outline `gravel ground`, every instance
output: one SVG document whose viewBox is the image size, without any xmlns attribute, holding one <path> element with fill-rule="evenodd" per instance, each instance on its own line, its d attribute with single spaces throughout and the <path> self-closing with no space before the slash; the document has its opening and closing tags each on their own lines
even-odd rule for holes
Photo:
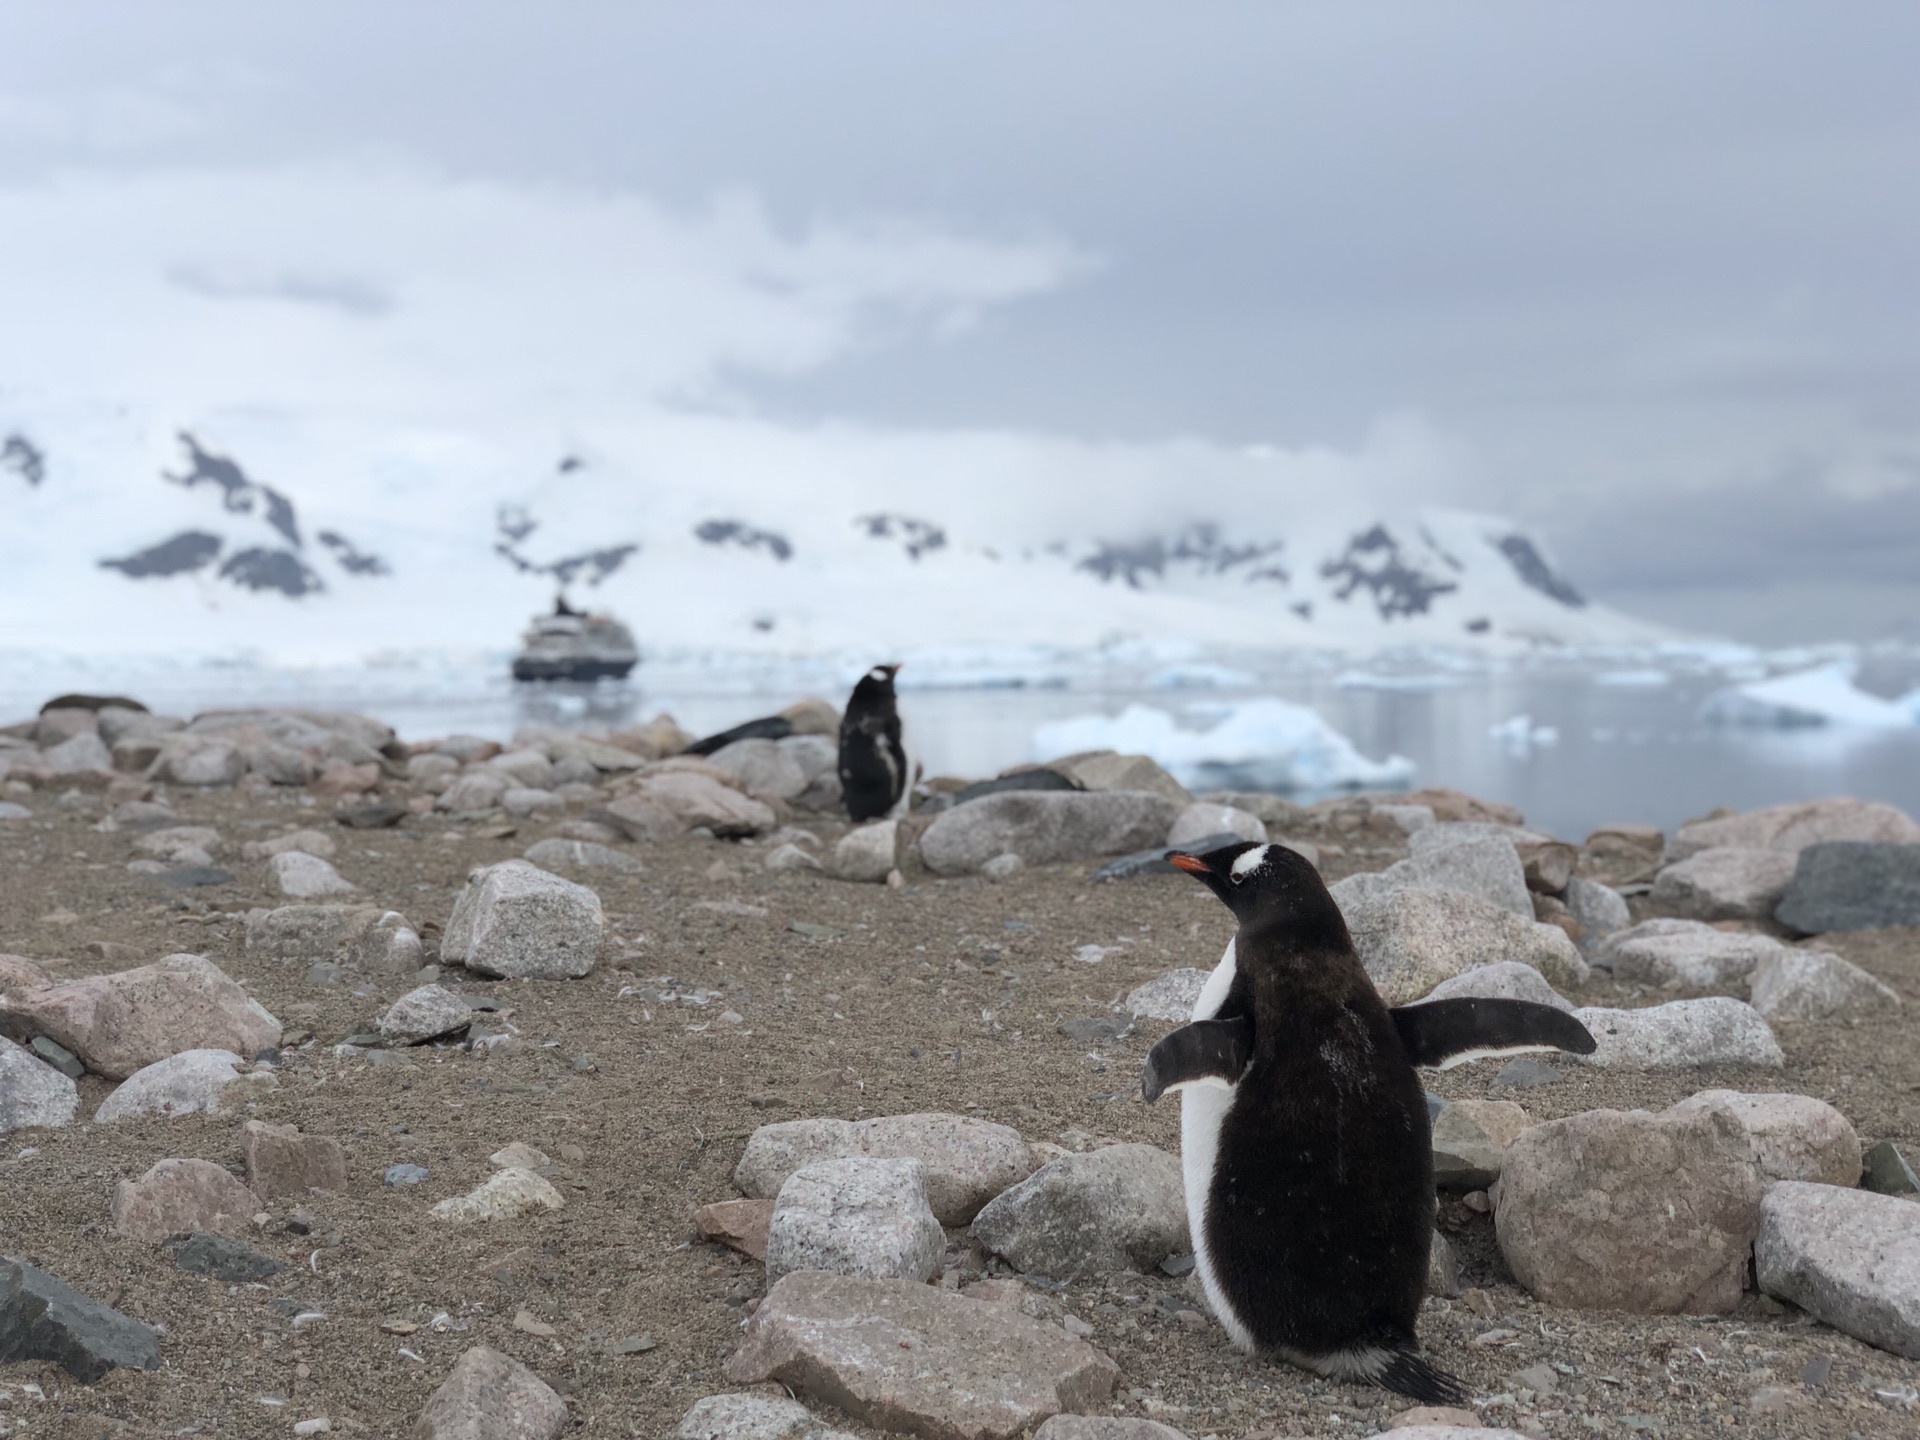
<svg viewBox="0 0 1920 1440">
<path fill-rule="evenodd" d="M 1141 1106 L 1137 1068 L 1162 1025 L 1089 1050 L 1056 1032 L 1060 1020 L 1106 1013 L 1128 989 L 1176 965 L 1212 966 L 1231 929 L 1223 907 L 1184 876 L 1089 886 L 1083 866 L 1025 871 L 1001 884 L 920 878 L 901 891 L 761 868 L 762 848 L 697 839 L 633 849 L 643 873 L 592 876 L 619 937 L 611 961 L 580 982 L 444 982 L 505 1006 L 523 1039 L 491 1055 L 428 1047 L 377 1065 L 330 1050 L 412 982 L 358 989 L 309 985 L 304 967 L 251 958 L 241 944 L 246 909 L 277 903 L 264 864 L 237 860 L 239 845 L 315 820 L 294 794 L 176 795 L 181 821 L 218 827 L 235 883 L 177 894 L 125 870 L 135 835 L 93 831 L 93 817 L 30 796 L 38 818 L 0 826 L 0 946 L 69 976 L 124 968 L 182 950 L 207 953 L 310 1044 L 285 1050 L 278 1088 L 234 1115 L 87 1124 L 107 1084 L 83 1080 L 81 1123 L 0 1143 L 0 1245 L 166 1332 L 159 1372 L 118 1371 L 90 1388 L 41 1363 L 0 1364 L 0 1432 L 31 1436 L 289 1435 L 296 1421 L 326 1415 L 338 1431 L 399 1435 L 463 1349 L 485 1343 L 518 1357 L 569 1398 L 582 1434 L 666 1437 L 692 1401 L 720 1389 L 747 1305 L 762 1292 L 759 1265 L 692 1237 L 693 1207 L 733 1195 L 728 1178 L 749 1132 L 768 1120 L 946 1110 L 977 1114 L 1070 1149 L 1127 1139 L 1178 1149 L 1176 1105 Z M 1551 1435 L 1913 1436 L 1920 1412 L 1874 1393 L 1920 1386 L 1920 1368 L 1755 1296 L 1737 1316 L 1644 1318 L 1546 1308 L 1501 1271 L 1487 1220 L 1454 1199 L 1442 1208 L 1475 1289 L 1462 1299 L 1430 1301 L 1423 1337 L 1438 1363 L 1470 1381 L 1484 1419 Z M 1408 1402 L 1241 1358 L 1194 1309 L 1192 1281 L 1128 1275 L 1033 1294 L 1043 1313 L 1078 1315 L 1122 1367 L 1125 1410 L 1159 1417 L 1194 1436 L 1357 1435 L 1378 1430 Z M 112 1186 L 166 1156 L 199 1156 L 240 1169 L 239 1121 L 253 1116 L 340 1139 L 350 1160 L 349 1192 L 311 1198 L 312 1234 L 290 1233 L 286 1200 L 249 1239 L 289 1267 L 264 1285 L 226 1285 L 173 1269 L 169 1251 L 115 1234 L 107 1220 Z M 1782 1034 L 1785 1075 L 1719 1069 L 1655 1076 L 1581 1071 L 1511 1097 L 1541 1119 L 1599 1107 L 1660 1107 L 1706 1087 L 1801 1091 L 1835 1103 L 1862 1133 L 1920 1153 L 1920 1055 L 1909 1020 L 1894 1017 Z M 369 899 L 438 925 L 469 867 L 517 855 L 552 824 L 489 836 L 428 817 L 373 833 L 336 828 L 337 866 Z M 485 1179 L 488 1153 L 519 1139 L 551 1155 L 566 1210 L 511 1222 L 454 1228 L 425 1218 L 430 1204 Z M 1836 948 L 1920 1003 L 1920 935 L 1910 931 L 1842 937 Z M 1497 1066 L 1480 1063 L 1430 1078 L 1448 1096 L 1487 1095 Z M 1563 1377 L 1553 1393 L 1518 1402 L 1510 1375 L 1544 1360 Z M 1328 877 L 1388 863 L 1403 850 L 1347 845 Z M 1577 1001 L 1634 1005 L 1665 999 L 1597 979 Z M 381 1172 L 401 1160 L 429 1168 L 420 1186 L 384 1187 Z M 707 1005 L 652 999 L 667 978 L 710 993 Z M 958 1236 L 949 1263 L 983 1264 Z"/>
</svg>

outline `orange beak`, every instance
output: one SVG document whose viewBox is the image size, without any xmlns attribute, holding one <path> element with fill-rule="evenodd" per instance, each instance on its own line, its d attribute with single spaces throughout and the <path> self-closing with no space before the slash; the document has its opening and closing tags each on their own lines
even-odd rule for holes
<svg viewBox="0 0 1920 1440">
<path fill-rule="evenodd" d="M 1191 874 L 1203 876 L 1212 873 L 1204 861 L 1192 855 L 1184 853 L 1174 853 L 1166 857 L 1168 863 L 1181 870 Z"/>
</svg>

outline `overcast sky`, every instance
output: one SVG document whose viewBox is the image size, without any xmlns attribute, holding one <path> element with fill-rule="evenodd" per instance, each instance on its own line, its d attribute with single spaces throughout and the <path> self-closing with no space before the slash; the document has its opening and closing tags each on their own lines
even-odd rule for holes
<svg viewBox="0 0 1920 1440">
<path fill-rule="evenodd" d="M 794 4 L 146 3 L 17 0 L 0 11 L 0 201 L 36 207 L 190 171 L 206 195 L 221 174 L 394 174 L 687 218 L 687 236 L 767 232 L 731 251 L 764 288 L 888 295 L 892 319 L 710 350 L 683 403 L 737 408 L 766 419 L 915 431 L 1016 430 L 1101 444 L 1363 449 L 1384 427 L 1418 427 L 1448 458 L 1428 482 L 1433 500 L 1505 511 L 1539 528 L 1587 590 L 1640 614 L 1762 640 L 1920 633 L 1920 10 L 1911 4 L 1248 3 Z M 297 297 L 376 317 L 392 298 L 353 269 L 319 267 Z M 181 261 L 168 283 L 207 296 L 267 283 L 247 272 Z"/>
</svg>

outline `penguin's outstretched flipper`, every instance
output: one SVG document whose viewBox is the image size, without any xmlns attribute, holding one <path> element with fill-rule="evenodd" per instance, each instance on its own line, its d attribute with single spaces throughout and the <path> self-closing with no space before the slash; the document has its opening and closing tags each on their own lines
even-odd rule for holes
<svg viewBox="0 0 1920 1440">
<path fill-rule="evenodd" d="M 1168 1090 L 1195 1083 L 1215 1083 L 1231 1088 L 1244 1072 L 1253 1054 L 1253 1023 L 1248 1016 L 1192 1022 L 1168 1034 L 1152 1047 L 1142 1069 L 1142 1096 L 1150 1104 Z"/>
<path fill-rule="evenodd" d="M 1509 999 L 1463 997 L 1402 1006 L 1389 1011 L 1411 1063 L 1418 1067 L 1445 1069 L 1485 1057 L 1559 1050 L 1583 1055 L 1593 1053 L 1597 1044 L 1585 1026 L 1569 1013 L 1548 1005 Z"/>
</svg>

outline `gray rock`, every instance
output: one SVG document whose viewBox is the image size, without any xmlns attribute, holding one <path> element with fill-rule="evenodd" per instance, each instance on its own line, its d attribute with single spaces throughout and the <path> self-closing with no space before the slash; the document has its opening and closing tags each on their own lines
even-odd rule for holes
<svg viewBox="0 0 1920 1440">
<path fill-rule="evenodd" d="M 1436 1229 L 1430 1239 L 1426 1294 L 1450 1298 L 1459 1296 L 1464 1288 L 1461 1281 L 1458 1258 L 1446 1236 Z"/>
<path fill-rule="evenodd" d="M 1534 914 L 1522 862 L 1511 837 L 1492 827 L 1465 823 L 1437 824 L 1409 836 L 1411 856 L 1381 874 L 1389 883 L 1414 888 L 1451 890 L 1474 895 L 1530 920 Z"/>
<path fill-rule="evenodd" d="M 383 1184 L 392 1187 L 403 1187 L 418 1184 L 427 1179 L 430 1173 L 427 1167 L 412 1163 L 402 1162 L 387 1167 L 384 1171 L 382 1177 Z"/>
<path fill-rule="evenodd" d="M 285 744 L 268 741 L 243 748 L 242 756 L 248 770 L 275 785 L 286 786 L 303 786 L 311 782 L 315 774 L 315 765 L 304 751 Z"/>
<path fill-rule="evenodd" d="M 728 1365 L 728 1380 L 744 1385 L 772 1379 L 833 1404 L 867 1425 L 944 1440 L 1010 1440 L 1057 1413 L 1093 1408 L 1110 1395 L 1119 1370 L 1105 1355 L 1048 1324 L 1014 1310 L 905 1280 L 877 1280 L 804 1271 L 788 1275 L 770 1291 L 747 1325 L 742 1347 Z"/>
<path fill-rule="evenodd" d="M 1369 817 L 1377 817 L 1403 834 L 1410 836 L 1417 832 L 1432 828 L 1436 823 L 1436 816 L 1430 807 L 1423 805 L 1382 804 L 1373 806 Z"/>
<path fill-rule="evenodd" d="M 1832 841 L 1812 844 L 1800 849 L 1793 875 L 1773 915 L 1782 924 L 1805 935 L 1875 928 L 1920 926 L 1920 844 Z"/>
<path fill-rule="evenodd" d="M 1781 947 L 1755 964 L 1749 983 L 1753 1007 L 1772 1023 L 1805 1023 L 1882 1013 L 1901 1006 L 1899 995 L 1868 972 L 1840 957 L 1822 951 Z"/>
<path fill-rule="evenodd" d="M 1265 843 L 1270 839 L 1266 826 L 1257 816 L 1233 807 L 1197 801 L 1178 813 L 1165 839 L 1166 846 L 1183 849 L 1191 843 L 1223 833 L 1231 833 L 1242 841 Z"/>
<path fill-rule="evenodd" d="M 1507 960 L 1531 965 L 1555 985 L 1578 986 L 1587 978 L 1587 966 L 1569 937 L 1559 927 L 1538 923 L 1464 892 L 1392 887 L 1380 894 L 1340 894 L 1342 883 L 1332 888 L 1346 918 L 1355 946 L 1371 978 L 1389 1005 L 1407 1003 L 1431 992 L 1440 983 L 1488 961 Z"/>
<path fill-rule="evenodd" d="M 84 776 L 110 776 L 114 771 L 113 758 L 109 747 L 95 732 L 83 731 L 43 751 L 36 765 L 57 780 L 69 780 Z"/>
<path fill-rule="evenodd" d="M 639 861 L 627 853 L 609 846 L 575 839 L 547 838 L 537 842 L 526 851 L 524 858 L 534 865 L 550 870 L 588 870 L 601 869 L 630 874 L 640 873 L 644 868 Z"/>
<path fill-rule="evenodd" d="M 1631 925 L 1631 913 L 1625 898 L 1609 886 L 1592 880 L 1576 876 L 1569 880 L 1562 897 L 1581 931 L 1578 942 L 1583 950 L 1589 950 L 1606 937 Z"/>
<path fill-rule="evenodd" d="M 1064 1020 L 1055 1027 L 1058 1033 L 1079 1044 L 1096 1044 L 1120 1038 L 1132 1032 L 1132 1022 L 1128 1017 L 1120 1015 L 1105 1015 Z"/>
<path fill-rule="evenodd" d="M 786 841 L 769 851 L 762 862 L 769 871 L 822 871 L 824 868 L 820 860 L 796 843 Z"/>
<path fill-rule="evenodd" d="M 93 1384 L 115 1367 L 156 1370 L 161 1362 L 156 1331 L 77 1291 L 59 1279 L 31 1265 L 16 1261 L 0 1261 L 0 1363 L 33 1360 L 56 1363 L 81 1383 Z"/>
<path fill-rule="evenodd" d="M 801 1168 L 821 1161 L 859 1156 L 917 1159 L 925 1166 L 927 1196 L 932 1211 L 944 1226 L 967 1225 L 987 1202 L 1034 1171 L 1035 1161 L 1023 1137 L 1010 1127 L 959 1115 L 929 1113 L 883 1117 L 855 1122 L 833 1119 L 805 1119 L 762 1126 L 751 1135 L 733 1176 L 736 1187 L 748 1197 L 775 1198 L 788 1177 Z"/>
<path fill-rule="evenodd" d="M 1147 1272 L 1190 1243 L 1180 1161 L 1152 1145 L 1124 1144 L 1057 1158 L 994 1199 L 974 1218 L 974 1236 L 1023 1271 L 1062 1280 L 1127 1269 Z"/>
<path fill-rule="evenodd" d="M 1706 849 L 1725 846 L 1769 849 L 1793 855 L 1808 845 L 1826 841 L 1847 840 L 1912 844 L 1920 841 L 1920 826 L 1891 805 L 1840 798 L 1790 803 L 1714 820 L 1694 822 L 1681 826 L 1667 843 L 1666 857 L 1670 862 L 1683 860 Z"/>
<path fill-rule="evenodd" d="M 1678 933 L 1650 935 L 1620 943 L 1612 949 L 1614 975 L 1619 980 L 1648 985 L 1713 989 L 1744 983 L 1758 963 L 1787 949 L 1771 937 L 1748 932 L 1725 931 L 1702 925 L 1699 929 Z"/>
<path fill-rule="evenodd" d="M 172 888 L 179 889 L 228 884 L 235 878 L 232 872 L 221 867 L 196 865 L 187 865 L 164 870 L 156 877 L 164 884 Z M 142 862 L 133 862 L 130 869 Z"/>
<path fill-rule="evenodd" d="M 565 802 L 550 789 L 526 787 L 512 787 L 503 793 L 500 804 L 509 814 L 521 818 L 529 818 L 539 814 L 561 811 L 565 808 Z"/>
<path fill-rule="evenodd" d="M 110 747 L 123 739 L 138 736 L 155 737 L 184 730 L 186 722 L 183 718 L 133 710 L 122 706 L 107 706 L 97 712 L 96 720 L 101 737 Z"/>
<path fill-rule="evenodd" d="M 1510 1088 L 1536 1088 L 1557 1082 L 1564 1077 L 1563 1073 L 1534 1056 L 1520 1056 L 1504 1064 L 1495 1076 L 1494 1085 Z"/>
<path fill-rule="evenodd" d="M 466 1224 L 515 1219 L 541 1210 L 552 1211 L 565 1208 L 565 1200 L 550 1182 L 534 1170 L 515 1164 L 500 1169 L 470 1192 L 442 1200 L 430 1208 L 429 1215 L 435 1219 L 456 1224 Z"/>
<path fill-rule="evenodd" d="M 1668 1108 L 1668 1115 L 1684 1115 L 1710 1110 L 1725 1113 L 1745 1130 L 1751 1143 L 1762 1179 L 1806 1181 L 1851 1187 L 1859 1181 L 1862 1170 L 1862 1147 L 1853 1126 L 1830 1104 L 1799 1094 L 1749 1094 L 1728 1090 L 1702 1091 Z"/>
<path fill-rule="evenodd" d="M 281 1262 L 263 1254 L 240 1242 L 215 1233 L 199 1232 L 191 1235 L 175 1252 L 175 1268 L 233 1283 L 261 1280 L 287 1268 Z"/>
<path fill-rule="evenodd" d="M 1559 994 L 1534 967 L 1512 961 L 1475 967 L 1441 983 L 1422 1000 L 1429 1001 L 1468 997 L 1522 1000 L 1570 1011 L 1575 1008 L 1572 1002 Z"/>
<path fill-rule="evenodd" d="M 1172 800 L 1144 791 L 1099 791 L 1095 792 L 1022 792 L 998 794 L 940 813 L 921 838 L 920 850 L 927 867 L 940 875 L 972 874 L 998 855 L 1014 853 L 1027 865 L 1053 864 L 1140 850 L 1163 839 L 1178 812 Z"/>
<path fill-rule="evenodd" d="M 422 1410 L 411 1434 L 414 1440 L 554 1440 L 571 1422 L 564 1400 L 525 1366 L 495 1349 L 476 1347 L 465 1351 Z"/>
<path fill-rule="evenodd" d="M 31 818 L 33 813 L 30 809 L 11 801 L 0 801 L 0 821 L 19 820 Z"/>
<path fill-rule="evenodd" d="M 1521 1284 L 1549 1305 L 1663 1314 L 1721 1313 L 1735 1308 L 1742 1296 L 1749 1250 L 1759 1226 L 1761 1189 L 1747 1132 L 1732 1117 L 1718 1110 L 1660 1115 L 1601 1109 L 1529 1126 L 1510 1143 L 1493 1197 L 1496 1235 L 1503 1256 Z"/>
<path fill-rule="evenodd" d="M 1443 1188 L 1459 1190 L 1487 1189 L 1500 1175 L 1508 1146 L 1531 1122 L 1522 1106 L 1508 1101 L 1463 1099 L 1449 1103 L 1432 1122 L 1432 1150 L 1435 1184 Z"/>
<path fill-rule="evenodd" d="M 726 838 L 763 834 L 777 827 L 778 821 L 773 808 L 715 777 L 709 769 L 667 769 L 646 777 L 629 799 L 645 800 L 674 819 L 681 829 L 705 828 L 717 837 Z M 618 801 L 606 808 L 623 821 L 626 813 Z"/>
<path fill-rule="evenodd" d="M 1656 917 L 1636 924 L 1603 937 L 1588 948 L 1594 967 L 1611 970 L 1619 948 L 1641 939 L 1674 935 L 1701 935 L 1720 932 L 1700 921 L 1670 917 Z"/>
<path fill-rule="evenodd" d="M 85 1073 L 85 1066 L 73 1053 L 46 1035 L 34 1036 L 29 1048 L 35 1056 L 70 1079 L 77 1080 Z"/>
<path fill-rule="evenodd" d="M 225 1108 L 227 1088 L 243 1080 L 242 1093 L 255 1094 L 276 1084 L 271 1072 L 241 1073 L 245 1062 L 235 1053 L 221 1049 L 204 1048 L 184 1051 L 143 1068 L 124 1081 L 101 1103 L 93 1118 L 99 1124 L 138 1114 L 154 1114 L 170 1117 L 202 1112 L 217 1113 Z"/>
<path fill-rule="evenodd" d="M 924 1281 L 934 1275 L 945 1249 L 945 1233 L 926 1201 L 926 1169 L 918 1160 L 859 1157 L 819 1162 L 797 1170 L 781 1185 L 769 1225 L 765 1263 L 769 1286 L 794 1270 L 822 1270 L 839 1274 Z"/>
<path fill-rule="evenodd" d="M 840 839 L 833 852 L 832 873 L 840 879 L 857 882 L 874 883 L 884 882 L 896 865 L 897 821 L 883 820 L 853 829 Z"/>
<path fill-rule="evenodd" d="M 619 773 L 640 768 L 645 762 L 639 755 L 601 739 L 573 733 L 563 733 L 552 736 L 547 747 L 556 765 L 572 762 L 583 762 L 603 773 Z"/>
<path fill-rule="evenodd" d="M 1111 1416 L 1057 1415 L 1044 1423 L 1034 1434 L 1034 1440 L 1189 1440 L 1186 1435 L 1156 1421 L 1139 1417 Z"/>
<path fill-rule="evenodd" d="M 1146 755 L 1125 755 L 1110 751 L 1099 751 L 1048 761 L 1046 767 L 1066 776 L 1088 791 L 1145 792 L 1156 794 L 1173 802 L 1177 810 L 1191 803 L 1194 798 L 1179 781 Z"/>
<path fill-rule="evenodd" d="M 133 849 L 140 854 L 155 856 L 173 863 L 186 864 L 208 864 L 224 847 L 223 838 L 217 830 L 205 826 L 177 825 L 153 830 L 139 836 L 134 842 Z"/>
<path fill-rule="evenodd" d="M 1920 1205 L 1888 1196 L 1818 1184 L 1783 1182 L 1770 1187 L 1761 1206 L 1761 1223 L 1753 1254 L 1761 1291 L 1798 1306 L 1835 1329 L 1895 1354 L 1920 1360 Z"/>
<path fill-rule="evenodd" d="M 982 865 L 980 873 L 989 880 L 997 882 L 1006 880 L 1025 868 L 1025 864 L 1017 854 L 1007 853 L 995 857 Z"/>
<path fill-rule="evenodd" d="M 597 895 L 593 890 L 555 876 L 521 859 L 475 869 L 454 906 L 440 945 L 442 963 L 462 964 L 476 974 L 516 978 L 578 978 L 596 966 L 608 927 Z"/>
<path fill-rule="evenodd" d="M 533 748 L 522 748 L 505 752 L 483 763 L 485 768 L 503 776 L 510 781 L 510 788 L 527 788 L 548 789 L 552 782 L 552 762 L 543 751 Z"/>
<path fill-rule="evenodd" d="M 809 772 L 795 752 L 770 739 L 746 739 L 733 742 L 707 757 L 708 763 L 732 776 L 746 793 L 775 796 L 790 803 L 804 793 L 817 772 Z M 806 737 L 816 741 L 821 737 Z"/>
<path fill-rule="evenodd" d="M 1907 1195 L 1920 1193 L 1920 1177 L 1892 1141 L 1881 1140 L 1863 1154 L 1861 1186 L 1876 1193 L 1892 1195 Z"/>
<path fill-rule="evenodd" d="M 1758 920 L 1772 916 L 1796 868 L 1793 854 L 1764 849 L 1717 847 L 1696 852 L 1685 860 L 1662 869 L 1654 881 L 1649 903 L 1674 915 L 1702 920 Z"/>
<path fill-rule="evenodd" d="M 235 786 L 246 774 L 246 762 L 241 750 L 231 743 L 185 734 L 167 737 L 161 741 L 159 757 L 150 773 L 155 780 L 203 788 Z"/>
<path fill-rule="evenodd" d="M 1145 874 L 1181 874 L 1166 858 L 1177 850 L 1195 854 L 1203 854 L 1238 842 L 1240 837 L 1230 831 L 1200 837 L 1180 847 L 1162 845 L 1124 855 L 1108 862 L 1095 871 L 1090 878 L 1101 882 L 1131 878 Z M 1308 855 L 1310 863 L 1317 863 L 1317 852 Z"/>
<path fill-rule="evenodd" d="M 312 899 L 332 895 L 352 893 L 356 888 L 341 876 L 329 862 L 301 851 L 290 850 L 271 857 L 268 864 L 280 893 L 292 899 Z"/>
<path fill-rule="evenodd" d="M 848 1433 L 832 1429 L 816 1419 L 802 1404 L 794 1400 L 742 1393 L 707 1396 L 691 1406 L 674 1433 L 674 1440 L 854 1440 Z"/>
<path fill-rule="evenodd" d="M 1686 1069 L 1717 1065 L 1745 1065 L 1775 1069 L 1783 1068 L 1784 1058 L 1770 1027 L 1752 1006 L 1727 996 L 1670 1002 L 1637 1010 L 1582 1008 L 1573 1012 L 1595 1038 L 1596 1052 L 1577 1061 L 1602 1068 L 1631 1069 Z"/>
<path fill-rule="evenodd" d="M 398 1045 L 415 1045 L 465 1029 L 471 1022 L 473 1012 L 465 1000 L 436 984 L 427 984 L 410 991 L 395 1001 L 377 1022 L 377 1030 L 388 1043 Z"/>
<path fill-rule="evenodd" d="M 1189 1021 L 1209 972 L 1196 968 L 1184 968 L 1168 972 L 1137 987 L 1128 994 L 1124 1003 L 1128 1013 L 1136 1019 L 1150 1019 L 1181 1023 Z"/>
<path fill-rule="evenodd" d="M 50 1066 L 10 1040 L 0 1037 L 0 1134 L 30 1127 L 57 1128 L 71 1123 L 78 1106 L 78 1091 L 73 1079 Z"/>
<path fill-rule="evenodd" d="M 435 809 L 454 814 L 475 814 L 499 807 L 512 783 L 507 775 L 476 768 L 460 775 L 436 797 Z"/>
<path fill-rule="evenodd" d="M 251 842 L 242 847 L 242 857 L 249 860 L 261 860 L 288 851 L 298 850 L 322 859 L 331 860 L 337 852 L 337 842 L 327 833 L 312 829 L 301 829 L 265 841 Z"/>
</svg>

